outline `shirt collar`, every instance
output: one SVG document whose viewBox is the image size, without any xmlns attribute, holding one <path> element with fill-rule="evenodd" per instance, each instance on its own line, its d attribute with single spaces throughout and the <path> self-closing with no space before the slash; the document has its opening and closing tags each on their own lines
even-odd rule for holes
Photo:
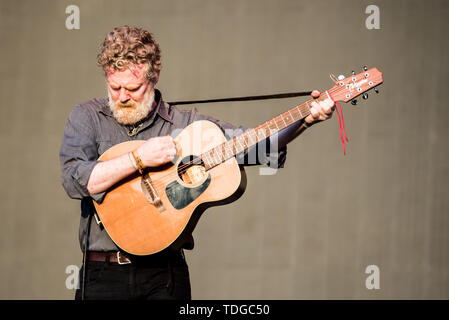
<svg viewBox="0 0 449 320">
<path fill-rule="evenodd" d="M 161 116 L 165 120 L 173 124 L 173 120 L 169 113 L 169 105 L 163 101 L 161 92 L 157 89 L 155 89 L 155 95 L 156 107 L 151 110 L 150 113 L 144 122 L 153 123 L 157 115 Z M 114 117 L 112 112 L 109 106 L 108 99 L 103 98 L 102 100 L 101 107 L 98 111 L 110 117 Z"/>
</svg>

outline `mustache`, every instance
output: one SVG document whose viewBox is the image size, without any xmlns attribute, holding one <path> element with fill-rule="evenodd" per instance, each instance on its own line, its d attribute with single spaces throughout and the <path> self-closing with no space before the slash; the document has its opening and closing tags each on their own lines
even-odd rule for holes
<svg viewBox="0 0 449 320">
<path fill-rule="evenodd" d="M 123 108 L 131 107 L 135 107 L 137 105 L 136 102 L 132 101 L 129 101 L 125 103 L 123 103 L 119 101 L 118 101 L 116 102 L 115 103 L 116 107 Z"/>
</svg>

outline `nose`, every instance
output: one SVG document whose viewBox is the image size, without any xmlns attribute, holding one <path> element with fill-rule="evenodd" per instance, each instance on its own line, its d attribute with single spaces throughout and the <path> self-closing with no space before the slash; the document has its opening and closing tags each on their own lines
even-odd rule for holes
<svg viewBox="0 0 449 320">
<path fill-rule="evenodd" d="M 121 103 L 125 103 L 130 99 L 128 93 L 127 93 L 125 88 L 121 88 L 120 92 L 119 99 Z"/>
</svg>

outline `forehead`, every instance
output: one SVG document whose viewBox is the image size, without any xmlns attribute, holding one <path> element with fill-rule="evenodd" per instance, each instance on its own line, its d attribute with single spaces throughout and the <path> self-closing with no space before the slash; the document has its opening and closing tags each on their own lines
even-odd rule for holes
<svg viewBox="0 0 449 320">
<path fill-rule="evenodd" d="M 106 68 L 106 73 L 107 83 L 122 86 L 141 84 L 146 81 L 145 75 L 146 71 L 146 67 L 140 64 L 138 65 L 134 65 L 129 67 L 122 70 L 117 70 L 110 68 Z"/>
</svg>

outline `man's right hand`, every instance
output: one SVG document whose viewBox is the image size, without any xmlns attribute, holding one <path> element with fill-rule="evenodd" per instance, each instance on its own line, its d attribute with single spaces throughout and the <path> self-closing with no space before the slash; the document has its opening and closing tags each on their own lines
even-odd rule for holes
<svg viewBox="0 0 449 320">
<path fill-rule="evenodd" d="M 145 167 L 156 167 L 172 161 L 177 152 L 172 136 L 166 136 L 150 138 L 137 149 L 137 152 L 141 160 Z"/>
</svg>

